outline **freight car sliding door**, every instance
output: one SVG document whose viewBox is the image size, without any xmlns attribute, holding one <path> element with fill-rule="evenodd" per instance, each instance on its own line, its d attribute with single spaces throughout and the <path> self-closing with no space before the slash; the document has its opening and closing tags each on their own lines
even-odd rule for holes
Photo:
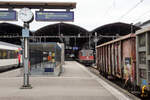
<svg viewBox="0 0 150 100">
<path fill-rule="evenodd" d="M 105 47 L 103 47 L 103 64 L 104 68 L 103 66 L 104 72 L 105 74 L 106 70 L 106 66 L 105 68 L 106 65 L 105 60 L 106 54 L 105 50 L 106 52 Z"/>
<path fill-rule="evenodd" d="M 111 71 L 110 64 L 110 46 L 112 45 L 108 45 L 108 74 L 111 75 Z"/>
<path fill-rule="evenodd" d="M 123 76 L 122 75 L 122 69 L 121 71 L 122 67 L 122 52 L 120 51 L 122 51 L 121 47 L 121 43 L 123 42 L 119 41 L 118 50 L 118 59 L 119 61 L 118 66 L 119 64 L 118 68 L 119 66 L 118 71 L 119 77 Z"/>
<path fill-rule="evenodd" d="M 105 66 L 106 72 L 105 70 L 106 74 L 108 72 L 107 63 L 108 65 L 107 61 L 108 57 L 107 56 L 107 46 L 105 46 Z"/>
<path fill-rule="evenodd" d="M 131 60 L 131 45 L 130 40 L 125 40 L 127 41 L 123 41 L 122 51 L 123 50 L 122 52 L 123 56 L 123 64 L 124 66 L 123 77 L 125 80 L 132 79 L 130 78 L 131 74 L 131 67 L 132 69 Z"/>
<path fill-rule="evenodd" d="M 114 45 L 113 43 L 112 45 L 112 51 L 111 49 L 112 55 L 112 75 L 116 76 L 115 75 L 115 54 L 114 50 L 115 52 Z"/>
<path fill-rule="evenodd" d="M 115 69 L 116 73 L 116 76 L 120 78 L 121 76 L 121 42 L 117 42 L 116 44 L 115 42 L 115 63 L 116 67 L 115 65 L 116 71 Z"/>
<path fill-rule="evenodd" d="M 131 46 L 132 51 L 131 49 L 132 64 L 132 70 L 131 74 L 132 76 L 132 80 L 130 81 L 135 82 L 136 78 L 136 50 L 135 41 L 136 43 L 135 38 L 133 38 L 130 40 L 132 48 Z"/>
<path fill-rule="evenodd" d="M 115 50 L 114 53 L 114 58 L 115 56 L 114 63 L 115 71 L 115 75 L 117 75 L 117 56 L 118 58 L 117 54 L 118 50 L 117 47 L 118 49 L 116 42 L 114 45 L 115 48 L 113 49 Z"/>
<path fill-rule="evenodd" d="M 110 66 L 109 64 L 110 68 L 110 73 L 112 76 L 112 54 L 111 49 L 112 51 L 112 45 L 110 43 L 109 53 L 109 57 L 110 63 L 109 61 Z"/>
<path fill-rule="evenodd" d="M 102 56 L 103 58 L 102 53 L 102 47 L 100 47 L 98 52 L 100 52 L 100 63 L 99 67 L 100 69 L 98 70 L 102 70 L 102 68 L 100 68 L 104 65 L 101 64 L 103 63 Z"/>
<path fill-rule="evenodd" d="M 105 51 L 104 47 L 102 47 L 102 52 L 103 50 L 102 55 L 102 61 L 103 59 L 102 67 L 102 71 L 105 72 L 105 55 L 104 51 Z"/>
</svg>

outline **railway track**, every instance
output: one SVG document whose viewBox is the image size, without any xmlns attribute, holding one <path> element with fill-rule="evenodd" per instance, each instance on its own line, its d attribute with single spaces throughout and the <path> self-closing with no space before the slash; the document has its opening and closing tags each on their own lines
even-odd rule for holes
<svg viewBox="0 0 150 100">
<path fill-rule="evenodd" d="M 89 66 L 85 68 L 87 68 L 87 69 L 91 71 L 91 72 L 99 77 L 105 81 L 109 84 L 112 84 L 110 85 L 116 88 L 120 91 L 126 94 L 132 98 L 134 99 L 132 100 L 141 100 L 139 99 L 144 100 L 150 100 L 150 96 L 143 98 L 142 98 L 138 92 L 134 92 L 134 93 L 130 91 L 126 88 L 124 88 L 120 80 L 112 80 L 105 77 L 99 74 L 99 72 L 95 67 Z"/>
</svg>

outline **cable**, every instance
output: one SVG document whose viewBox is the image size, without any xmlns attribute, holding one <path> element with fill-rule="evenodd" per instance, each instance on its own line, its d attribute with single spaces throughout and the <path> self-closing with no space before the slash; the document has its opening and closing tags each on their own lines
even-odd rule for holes
<svg viewBox="0 0 150 100">
<path fill-rule="evenodd" d="M 108 13 L 113 9 L 111 8 L 115 8 L 115 0 L 113 0 L 112 5 L 109 6 L 104 15 L 104 16 L 108 15 Z"/>
<path fill-rule="evenodd" d="M 150 10 L 149 10 L 140 15 L 137 19 L 133 20 L 133 22 L 137 21 L 142 17 L 150 13 L 147 12 L 150 12 Z"/>
<path fill-rule="evenodd" d="M 130 13 L 132 11 L 145 0 L 140 0 L 140 2 L 139 2 L 134 6 L 130 9 L 124 14 L 120 17 L 119 16 L 119 20 L 120 20 Z"/>
</svg>

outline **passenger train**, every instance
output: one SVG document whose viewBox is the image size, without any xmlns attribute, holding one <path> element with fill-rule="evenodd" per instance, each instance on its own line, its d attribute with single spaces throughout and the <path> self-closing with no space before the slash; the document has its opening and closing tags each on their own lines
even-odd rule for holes
<svg viewBox="0 0 150 100">
<path fill-rule="evenodd" d="M 97 68 L 101 74 L 107 77 L 113 77 L 114 79 L 118 78 L 125 81 L 123 86 L 129 87 L 130 91 L 138 91 L 140 90 L 141 96 L 143 97 L 148 95 L 149 93 L 150 95 L 150 41 L 150 26 L 149 28 L 143 29 L 137 31 L 136 34 L 129 34 L 120 38 L 113 40 L 97 46 L 96 49 L 97 49 L 96 56 L 97 59 L 96 60 Z M 138 90 L 138 86 L 139 88 L 139 90 Z"/>
<path fill-rule="evenodd" d="M 20 53 L 22 49 L 21 48 L 20 46 L 4 42 L 0 42 L 0 71 L 1 71 L 11 68 L 16 67 L 20 67 L 22 63 L 22 58 L 21 53 Z"/>
</svg>

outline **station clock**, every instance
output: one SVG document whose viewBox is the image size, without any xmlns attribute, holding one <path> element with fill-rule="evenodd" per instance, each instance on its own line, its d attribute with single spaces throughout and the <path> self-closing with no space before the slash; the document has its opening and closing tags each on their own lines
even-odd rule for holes
<svg viewBox="0 0 150 100">
<path fill-rule="evenodd" d="M 18 17 L 24 22 L 31 22 L 32 21 L 34 16 L 33 15 L 32 11 L 28 8 L 22 8 L 18 13 Z"/>
</svg>

